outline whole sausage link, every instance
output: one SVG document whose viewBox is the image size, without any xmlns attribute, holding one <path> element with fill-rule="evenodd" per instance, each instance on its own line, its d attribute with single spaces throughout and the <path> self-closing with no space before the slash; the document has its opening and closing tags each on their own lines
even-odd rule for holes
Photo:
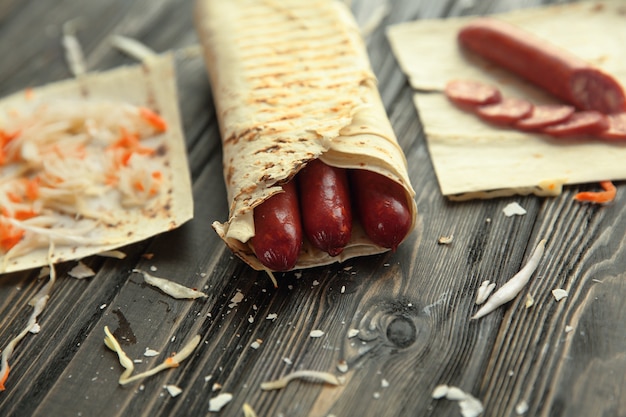
<svg viewBox="0 0 626 417">
<path fill-rule="evenodd" d="M 460 30 L 458 38 L 461 45 L 487 59 L 530 81 L 557 97 L 583 110 L 595 110 L 605 114 L 616 113 L 626 111 L 626 95 L 622 87 L 614 78 L 566 51 L 514 25 L 492 18 L 479 18 L 469 23 Z"/>
<path fill-rule="evenodd" d="M 338 256 L 350 240 L 352 228 L 352 213 L 350 201 L 350 194 L 346 169 L 332 167 L 319 160 L 313 160 L 297 174 L 302 219 L 304 234 L 311 244 L 332 256 Z"/>
<path fill-rule="evenodd" d="M 298 196 L 295 181 L 289 181 L 283 185 L 284 192 L 275 194 L 254 209 L 255 236 L 251 240 L 252 246 L 257 257 L 264 266 L 273 271 L 284 271 L 292 269 L 296 265 L 302 244 L 302 228 Z"/>
<path fill-rule="evenodd" d="M 395 250 L 408 234 L 412 222 L 412 218 L 404 188 L 399 184 L 380 174 L 365 170 L 351 170 L 350 175 L 350 185 L 354 199 L 354 208 L 367 235 L 377 245 Z"/>
</svg>

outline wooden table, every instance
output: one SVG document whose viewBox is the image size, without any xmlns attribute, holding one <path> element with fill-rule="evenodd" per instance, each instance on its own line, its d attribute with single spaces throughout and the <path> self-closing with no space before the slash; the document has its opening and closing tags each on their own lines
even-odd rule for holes
<svg viewBox="0 0 626 417">
<path fill-rule="evenodd" d="M 371 59 L 391 122 L 405 151 L 421 217 L 416 233 L 395 252 L 277 276 L 281 285 L 275 289 L 264 273 L 255 272 L 233 256 L 212 231 L 210 222 L 228 217 L 221 167 L 220 141 L 209 87 L 192 26 L 192 0 L 33 1 L 0 1 L 0 94 L 4 94 L 70 77 L 60 40 L 63 22 L 80 17 L 78 34 L 90 71 L 110 69 L 134 61 L 109 46 L 108 37 L 116 33 L 135 38 L 157 51 L 175 50 L 180 101 L 195 202 L 195 219 L 176 230 L 122 249 L 128 256 L 122 260 L 93 257 L 83 260 L 98 272 L 94 278 L 79 281 L 66 275 L 75 262 L 58 265 L 58 280 L 40 320 L 41 332 L 28 336 L 16 347 L 6 390 L 0 393 L 0 416 L 169 416 L 208 415 L 209 399 L 225 391 L 234 396 L 218 415 L 240 417 L 243 403 L 249 403 L 259 416 L 460 416 L 459 405 L 453 401 L 432 399 L 431 394 L 437 384 L 456 385 L 482 401 L 486 416 L 516 416 L 516 405 L 528 404 L 527 416 L 626 416 L 626 353 L 625 320 L 626 220 L 625 195 L 619 183 L 617 201 L 604 207 L 573 202 L 574 193 L 594 186 L 567 187 L 559 198 L 516 197 L 458 203 L 447 201 L 439 191 L 409 87 L 390 50 L 383 26 L 402 21 L 468 14 L 484 14 L 547 3 L 539 0 L 466 1 L 392 0 L 389 13 L 367 41 Z M 24 327 L 32 308 L 27 303 L 45 283 L 35 270 L 0 276 L 0 348 Z M 546 254 L 532 280 L 517 298 L 480 321 L 471 321 L 477 287 L 486 279 L 502 284 L 519 270 L 541 238 L 548 239 Z M 198 333 L 203 338 L 191 357 L 178 367 L 123 388 L 116 383 L 122 370 L 115 355 L 103 343 L 105 325 L 116 332 L 139 371 L 156 365 Z M 346 360 L 345 384 L 337 387 L 298 380 L 279 391 L 263 392 L 259 384 L 305 368 L 341 374 L 336 365 Z M 176 300 L 144 284 L 132 268 L 144 269 L 210 293 L 206 300 Z M 351 4 L 360 23 L 366 22 L 381 2 L 361 0 Z M 502 208 L 516 201 L 528 211 L 525 216 L 504 217 Z M 570 296 L 556 303 L 550 290 L 564 287 Z M 183 392 L 174 398 L 162 387 L 177 384 Z M 454 235 L 451 245 L 438 245 L 439 236 Z M 536 304 L 526 309 L 524 295 L 533 294 Z M 144 357 L 147 347 L 161 353 L 155 357 Z M 315 328 L 324 332 L 321 338 L 308 337 Z M 244 296 L 238 304 L 230 301 L 240 292 Z M 350 338 L 352 329 L 360 329 L 359 335 Z"/>
</svg>

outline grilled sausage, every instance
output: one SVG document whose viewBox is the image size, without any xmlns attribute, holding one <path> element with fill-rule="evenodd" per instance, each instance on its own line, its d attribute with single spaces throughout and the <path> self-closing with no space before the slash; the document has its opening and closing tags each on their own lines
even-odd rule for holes
<svg viewBox="0 0 626 417">
<path fill-rule="evenodd" d="M 319 160 L 313 160 L 297 174 L 303 230 L 306 237 L 314 246 L 326 252 L 331 256 L 338 256 L 350 240 L 352 228 L 352 213 L 350 201 L 350 194 L 346 169 L 331 167 Z"/>
<path fill-rule="evenodd" d="M 354 209 L 368 237 L 377 245 L 395 250 L 407 235 L 410 229 L 412 220 L 405 191 L 399 184 L 380 174 L 365 170 L 351 170 L 350 175 L 350 185 L 354 200 Z"/>
<path fill-rule="evenodd" d="M 614 78 L 581 59 L 518 27 L 492 18 L 481 18 L 475 20 L 462 28 L 458 35 L 458 40 L 462 46 L 528 80 L 550 93 L 582 110 L 593 110 L 606 114 L 617 113 L 626 111 L 626 96 L 622 87 Z"/>
<path fill-rule="evenodd" d="M 293 268 L 297 262 L 302 243 L 302 229 L 300 211 L 295 181 L 289 181 L 283 185 L 284 192 L 275 194 L 254 209 L 254 216 L 255 234 L 251 241 L 255 254 L 261 263 L 272 271 L 285 271 Z"/>
</svg>

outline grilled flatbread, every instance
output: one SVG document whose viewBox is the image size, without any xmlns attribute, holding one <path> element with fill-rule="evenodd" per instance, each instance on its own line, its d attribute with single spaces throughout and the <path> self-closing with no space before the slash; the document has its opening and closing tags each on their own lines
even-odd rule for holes
<svg viewBox="0 0 626 417">
<path fill-rule="evenodd" d="M 403 186 L 411 206 L 414 226 L 417 213 L 413 190 L 407 172 L 406 161 L 385 112 L 358 28 L 349 10 L 342 2 L 330 0 L 306 1 L 198 0 L 196 12 L 196 24 L 211 82 L 223 143 L 224 174 L 230 207 L 228 222 L 214 222 L 214 228 L 232 250 L 255 269 L 264 269 L 247 243 L 254 234 L 253 209 L 274 194 L 282 191 L 281 184 L 291 179 L 307 162 L 318 158 L 331 166 L 371 170 L 386 176 Z M 379 253 L 388 250 L 373 244 L 355 223 L 352 240 L 339 257 L 333 257 L 305 243 L 295 269 L 313 267 L 358 256 Z"/>
<path fill-rule="evenodd" d="M 3 231 L 0 252 L 0 273 L 27 269 L 58 262 L 81 258 L 132 243 L 177 227 L 193 217 L 193 205 L 185 145 L 178 112 L 173 60 L 170 54 L 152 59 L 149 64 L 124 67 L 101 73 L 86 74 L 75 80 L 69 80 L 16 93 L 0 101 L 0 137 L 2 141 L 0 171 L 0 227 Z"/>
<path fill-rule="evenodd" d="M 626 180 L 626 147 L 623 142 L 600 141 L 596 138 L 556 139 L 536 133 L 527 133 L 508 128 L 495 127 L 453 105 L 443 94 L 446 82 L 456 79 L 476 80 L 498 87 L 505 96 L 527 99 L 536 104 L 553 104 L 557 102 L 545 92 L 507 71 L 462 50 L 457 43 L 458 30 L 477 17 L 467 16 L 458 18 L 413 21 L 393 26 L 388 30 L 388 38 L 401 67 L 415 91 L 414 102 L 424 127 L 428 146 L 442 194 L 452 199 L 488 198 L 518 194 L 559 195 L 563 185 L 610 180 Z M 545 6 L 498 14 L 492 16 L 516 25 L 585 60 L 615 77 L 622 85 L 626 85 L 626 50 L 619 39 L 626 39 L 623 0 L 607 0 Z"/>
</svg>

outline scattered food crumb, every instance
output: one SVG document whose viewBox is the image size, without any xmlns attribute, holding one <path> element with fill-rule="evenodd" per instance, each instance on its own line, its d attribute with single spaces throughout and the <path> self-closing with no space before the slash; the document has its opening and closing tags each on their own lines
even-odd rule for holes
<svg viewBox="0 0 626 417">
<path fill-rule="evenodd" d="M 449 387 L 446 385 L 439 385 L 437 386 L 436 386 L 432 393 L 432 398 L 437 399 L 444 398 L 447 394 Z"/>
<path fill-rule="evenodd" d="M 167 390 L 171 397 L 176 397 L 182 393 L 182 389 L 179 387 L 175 385 L 166 385 L 163 387 Z"/>
<path fill-rule="evenodd" d="M 262 342 L 262 340 L 261 339 L 257 339 L 249 346 L 252 348 L 256 350 L 257 349 L 261 346 Z"/>
<path fill-rule="evenodd" d="M 323 382 L 337 386 L 343 384 L 343 380 L 340 378 L 330 373 L 326 372 L 310 370 L 299 370 L 286 375 L 278 380 L 261 383 L 261 390 L 272 390 L 281 389 L 287 386 L 288 383 L 296 379 L 304 379 L 316 382 Z"/>
<path fill-rule="evenodd" d="M 251 323 L 255 322 L 254 321 L 254 318 L 251 314 L 248 318 L 248 322 Z"/>
<path fill-rule="evenodd" d="M 381 382 L 381 386 L 382 388 L 386 388 L 389 387 L 389 383 L 386 379 L 382 379 Z"/>
<path fill-rule="evenodd" d="M 243 302 L 244 297 L 243 293 L 241 293 L 238 289 L 237 291 L 230 301 L 231 302 L 228 306 L 229 308 L 233 308 L 237 306 L 242 300 Z"/>
<path fill-rule="evenodd" d="M 310 337 L 313 338 L 317 338 L 321 337 L 325 334 L 324 331 L 316 329 L 317 330 L 312 330 L 310 333 Z"/>
<path fill-rule="evenodd" d="M 137 269 L 133 269 L 133 272 L 140 273 L 142 274 L 146 283 L 155 287 L 174 298 L 179 299 L 188 299 L 205 298 L 209 295 L 195 289 L 184 286 L 168 279 L 156 277 L 144 271 Z"/>
<path fill-rule="evenodd" d="M 435 399 L 441 399 L 445 397 L 446 399 L 451 400 L 458 401 L 462 416 L 465 417 L 477 417 L 485 410 L 481 402 L 481 401 L 457 387 L 444 385 L 439 385 L 433 390 L 432 397 Z"/>
<path fill-rule="evenodd" d="M 491 294 L 495 288 L 496 284 L 492 283 L 488 280 L 484 280 L 478 288 L 475 303 L 477 305 L 483 304 L 488 298 Z"/>
<path fill-rule="evenodd" d="M 151 265 L 149 269 L 153 272 L 155 272 L 159 269 L 154 265 Z"/>
<path fill-rule="evenodd" d="M 127 255 L 125 253 L 119 250 L 111 250 L 107 251 L 104 251 L 97 254 L 98 256 L 105 257 L 120 259 L 124 259 Z"/>
<path fill-rule="evenodd" d="M 36 334 L 40 332 L 41 328 L 39 324 L 39 323 L 36 322 L 30 327 L 29 332 L 33 334 Z"/>
<path fill-rule="evenodd" d="M 478 319 L 493 311 L 500 306 L 510 301 L 517 296 L 517 295 L 528 282 L 536 269 L 544 253 L 546 240 L 542 239 L 533 252 L 530 258 L 517 274 L 516 274 L 498 289 L 470 319 Z"/>
<path fill-rule="evenodd" d="M 95 272 L 88 266 L 82 262 L 79 261 L 77 265 L 72 268 L 68 273 L 71 277 L 78 279 L 82 279 L 95 276 Z"/>
<path fill-rule="evenodd" d="M 346 360 L 342 359 L 337 364 L 337 368 L 341 373 L 345 373 L 349 370 L 348 365 Z"/>
<path fill-rule="evenodd" d="M 574 330 L 574 327 L 569 325 L 566 325 L 565 330 L 566 333 L 568 333 Z"/>
<path fill-rule="evenodd" d="M 360 331 L 358 329 L 354 329 L 353 327 L 353 329 L 349 329 L 347 335 L 348 338 L 352 338 L 358 335 Z"/>
<path fill-rule="evenodd" d="M 525 307 L 528 308 L 529 308 L 534 305 L 534 297 L 530 294 L 526 294 Z"/>
<path fill-rule="evenodd" d="M 341 288 L 341 291 L 340 291 L 342 294 L 345 293 L 346 288 L 344 284 Z"/>
<path fill-rule="evenodd" d="M 222 384 L 215 382 L 212 386 L 211 390 L 213 392 L 220 391 L 218 390 L 222 389 Z"/>
<path fill-rule="evenodd" d="M 516 202 L 515 202 L 508 204 L 503 210 L 503 214 L 504 212 L 505 216 L 510 217 L 516 215 L 524 215 L 528 212 Z"/>
<path fill-rule="evenodd" d="M 155 350 L 148 348 L 147 347 L 143 355 L 147 357 L 153 357 L 159 355 L 159 352 Z"/>
<path fill-rule="evenodd" d="M 440 236 L 438 240 L 438 244 L 443 245 L 448 245 L 452 243 L 453 239 L 453 234 L 448 235 L 450 236 Z"/>
<path fill-rule="evenodd" d="M 277 313 L 272 313 L 268 314 L 266 318 L 267 320 L 271 320 L 273 321 L 277 319 Z"/>
<path fill-rule="evenodd" d="M 100 307 L 100 311 L 101 310 L 105 309 L 107 306 L 107 304 L 103 304 L 101 305 L 100 305 L 99 309 Z"/>
<path fill-rule="evenodd" d="M 551 291 L 553 292 L 552 293 L 557 302 L 564 298 L 568 296 L 568 292 L 566 290 L 562 289 L 555 289 Z"/>
<path fill-rule="evenodd" d="M 233 399 L 233 395 L 229 393 L 221 393 L 215 397 L 210 399 L 209 404 L 209 412 L 219 412 L 227 404 Z"/>
<path fill-rule="evenodd" d="M 524 400 L 522 400 L 516 405 L 515 410 L 518 415 L 522 415 L 526 413 L 527 412 L 529 408 L 528 403 Z"/>
<path fill-rule="evenodd" d="M 257 415 L 253 408 L 247 403 L 244 403 L 242 407 L 242 412 L 243 410 L 244 417 L 257 417 Z"/>
<path fill-rule="evenodd" d="M 375 399 L 379 399 L 380 397 L 380 393 L 378 392 L 374 392 L 373 394 L 373 398 Z"/>
<path fill-rule="evenodd" d="M 292 365 L 293 363 L 291 359 L 287 357 L 285 357 L 283 358 L 283 362 L 284 362 L 288 365 Z"/>
<path fill-rule="evenodd" d="M 319 281 L 315 280 L 312 282 L 313 287 L 314 286 L 315 286 L 319 285 Z"/>
</svg>

